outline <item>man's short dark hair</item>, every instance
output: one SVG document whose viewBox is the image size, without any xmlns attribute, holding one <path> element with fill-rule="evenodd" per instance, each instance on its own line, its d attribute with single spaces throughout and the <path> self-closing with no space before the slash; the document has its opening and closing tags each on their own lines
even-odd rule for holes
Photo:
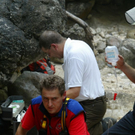
<svg viewBox="0 0 135 135">
<path fill-rule="evenodd" d="M 50 49 L 52 43 L 54 43 L 58 44 L 62 42 L 64 38 L 64 37 L 61 36 L 58 32 L 52 31 L 44 31 L 41 35 L 39 39 L 39 46 L 40 48 L 44 47 L 46 49 Z"/>
<path fill-rule="evenodd" d="M 59 88 L 58 89 L 61 96 L 64 94 L 65 90 L 65 84 L 64 80 L 60 77 L 56 75 L 48 75 L 43 81 L 41 84 L 40 89 L 41 94 L 43 89 L 44 88 L 49 91 Z"/>
</svg>

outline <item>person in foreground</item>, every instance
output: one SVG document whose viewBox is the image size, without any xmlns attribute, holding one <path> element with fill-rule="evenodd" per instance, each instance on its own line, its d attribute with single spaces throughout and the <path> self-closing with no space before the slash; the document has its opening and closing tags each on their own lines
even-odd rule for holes
<svg viewBox="0 0 135 135">
<path fill-rule="evenodd" d="M 134 111 L 130 111 L 116 123 L 110 128 L 101 135 L 135 135 L 135 105 L 134 103 L 133 110 Z M 125 62 L 123 57 L 121 55 L 117 56 L 119 57 L 119 61 L 118 59 L 117 64 L 116 68 L 117 68 L 124 72 L 127 77 L 134 83 L 135 83 L 135 69 L 133 68 Z M 110 62 L 109 64 L 111 64 Z M 107 59 L 106 60 L 107 62 Z"/>
<path fill-rule="evenodd" d="M 64 77 L 67 97 L 74 99 L 80 102 L 80 103 L 86 112 L 86 121 L 89 133 L 92 135 L 101 135 L 103 132 L 101 121 L 106 111 L 106 99 L 104 90 L 103 85 L 101 79 L 100 73 L 96 59 L 94 54 L 92 50 L 89 45 L 82 41 L 78 40 L 71 40 L 70 38 L 66 38 L 61 35 L 57 32 L 53 31 L 44 31 L 41 35 L 39 39 L 39 45 L 43 52 L 47 53 L 50 56 L 48 57 L 64 58 L 63 71 L 64 69 Z"/>
<path fill-rule="evenodd" d="M 33 99 L 32 98 L 32 102 L 22 120 L 17 130 L 16 135 L 26 135 L 26 134 L 29 130 L 35 126 L 36 126 L 37 130 L 39 130 L 39 135 L 90 135 L 87 129 L 87 126 L 85 120 L 85 114 L 84 110 L 80 104 L 76 101 L 75 100 L 66 98 L 65 85 L 64 80 L 60 77 L 56 75 L 49 75 L 44 79 L 40 90 L 42 95 L 37 97 Z"/>
</svg>

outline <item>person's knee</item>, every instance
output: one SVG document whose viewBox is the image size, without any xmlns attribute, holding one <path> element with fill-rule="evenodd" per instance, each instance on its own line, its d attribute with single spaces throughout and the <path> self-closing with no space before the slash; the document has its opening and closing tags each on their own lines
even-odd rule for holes
<svg viewBox="0 0 135 135">
<path fill-rule="evenodd" d="M 102 119 L 102 123 L 103 131 L 104 132 L 109 128 L 113 126 L 117 121 L 116 119 L 109 117 L 105 117 L 107 118 Z"/>
</svg>

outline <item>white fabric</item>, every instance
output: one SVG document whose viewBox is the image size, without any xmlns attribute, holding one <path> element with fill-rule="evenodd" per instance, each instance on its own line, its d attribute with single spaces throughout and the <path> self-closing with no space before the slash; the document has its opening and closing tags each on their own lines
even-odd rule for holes
<svg viewBox="0 0 135 135">
<path fill-rule="evenodd" d="M 64 50 L 64 64 L 62 65 L 64 72 L 64 77 L 66 90 L 67 90 L 72 87 L 76 87 L 80 86 L 81 88 L 79 96 L 76 98 L 74 100 L 81 101 L 90 99 L 91 100 L 104 95 L 104 89 L 102 83 L 99 69 L 97 63 L 96 59 L 92 50 L 85 42 L 77 40 L 72 40 L 69 38 L 68 38 L 65 43 Z"/>
</svg>

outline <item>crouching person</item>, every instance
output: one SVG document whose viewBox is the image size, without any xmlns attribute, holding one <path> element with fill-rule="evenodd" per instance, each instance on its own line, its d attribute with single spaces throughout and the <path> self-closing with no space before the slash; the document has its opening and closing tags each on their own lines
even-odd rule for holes
<svg viewBox="0 0 135 135">
<path fill-rule="evenodd" d="M 84 110 L 80 104 L 76 101 L 75 100 L 66 98 L 65 84 L 63 79 L 60 77 L 56 75 L 48 75 L 44 80 L 41 85 L 41 96 L 35 97 L 37 98 L 32 99 L 32 102 L 17 129 L 16 135 L 26 135 L 29 130 L 35 126 L 39 132 L 39 135 L 89 135 L 86 124 L 85 119 L 85 114 Z"/>
</svg>

